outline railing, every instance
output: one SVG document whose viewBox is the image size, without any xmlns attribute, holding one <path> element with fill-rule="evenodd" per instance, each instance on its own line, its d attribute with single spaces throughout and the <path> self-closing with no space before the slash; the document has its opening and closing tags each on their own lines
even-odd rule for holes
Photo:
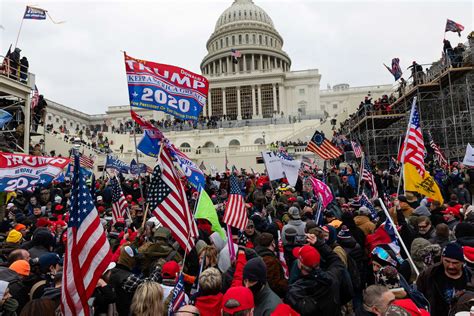
<svg viewBox="0 0 474 316">
<path fill-rule="evenodd" d="M 30 77 L 30 73 L 28 71 L 28 66 L 20 64 L 22 59 L 18 58 L 17 60 L 13 58 L 0 55 L 2 62 L 0 65 L 0 75 L 14 80 L 26 85 L 28 84 L 28 78 Z"/>
<path fill-rule="evenodd" d="M 357 126 L 363 119 L 377 116 L 378 117 L 384 116 L 389 117 L 395 115 L 401 115 L 406 113 L 405 109 L 401 108 L 384 110 L 380 109 L 376 110 L 375 109 L 371 109 L 361 108 L 345 121 L 341 125 L 340 130 L 343 132 L 349 132 L 349 130 Z M 370 105 L 373 106 L 373 104 Z"/>
</svg>

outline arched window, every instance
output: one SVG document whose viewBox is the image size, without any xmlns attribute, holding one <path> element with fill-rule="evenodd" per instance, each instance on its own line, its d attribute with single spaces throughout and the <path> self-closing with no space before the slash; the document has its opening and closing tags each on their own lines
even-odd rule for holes
<svg viewBox="0 0 474 316">
<path fill-rule="evenodd" d="M 259 44 L 262 44 L 262 35 L 259 35 Z"/>
<path fill-rule="evenodd" d="M 263 138 L 257 138 L 254 142 L 254 144 L 258 144 L 259 145 L 264 144 L 264 142 Z"/>
<path fill-rule="evenodd" d="M 232 44 L 234 47 L 235 43 L 235 36 L 232 36 Z"/>
<path fill-rule="evenodd" d="M 185 142 L 181 144 L 180 147 L 181 148 L 190 148 L 191 147 L 189 143 Z"/>
<path fill-rule="evenodd" d="M 246 40 L 245 41 L 247 45 L 249 42 L 249 35 L 247 34 L 245 36 Z"/>
<path fill-rule="evenodd" d="M 256 36 L 254 33 L 252 36 L 253 41 L 252 42 L 254 45 L 256 42 Z"/>
<path fill-rule="evenodd" d="M 215 144 L 213 142 L 209 141 L 205 143 L 203 147 L 206 148 L 214 148 L 215 146 Z"/>
<path fill-rule="evenodd" d="M 242 35 L 240 35 L 239 34 L 238 39 L 239 44 L 242 44 Z"/>
<path fill-rule="evenodd" d="M 220 41 L 220 45 L 222 49 L 223 47 L 223 40 L 221 37 Z"/>
<path fill-rule="evenodd" d="M 226 37 L 226 47 L 230 46 L 229 45 L 229 39 L 230 38 Z"/>
<path fill-rule="evenodd" d="M 238 147 L 240 146 L 240 142 L 236 139 L 234 139 L 229 142 L 229 147 Z"/>
</svg>

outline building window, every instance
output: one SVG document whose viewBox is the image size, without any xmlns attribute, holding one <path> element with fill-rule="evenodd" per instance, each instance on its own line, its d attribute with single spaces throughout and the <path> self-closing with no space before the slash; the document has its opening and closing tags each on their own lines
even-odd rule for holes
<svg viewBox="0 0 474 316">
<path fill-rule="evenodd" d="M 52 116 L 50 114 L 48 117 L 48 121 L 51 121 L 52 120 Z"/>
<path fill-rule="evenodd" d="M 223 106 L 222 101 L 223 103 L 222 96 L 222 90 L 219 88 L 213 88 L 215 89 L 211 89 L 211 97 L 212 111 L 212 115 L 221 116 L 222 116 L 223 112 Z"/>
<path fill-rule="evenodd" d="M 236 120 L 237 118 L 237 89 L 234 87 L 228 87 L 230 88 L 226 88 L 226 111 L 227 117 L 231 119 L 232 120 Z"/>
<path fill-rule="evenodd" d="M 262 35 L 259 35 L 259 44 L 262 44 Z"/>
<path fill-rule="evenodd" d="M 273 46 L 273 38 L 270 38 L 270 46 Z"/>
<path fill-rule="evenodd" d="M 238 40 L 240 45 L 241 43 L 242 45 L 242 35 L 239 35 Z"/>
<path fill-rule="evenodd" d="M 247 34 L 245 36 L 246 40 L 245 41 L 247 45 L 249 42 L 249 35 Z"/>
<path fill-rule="evenodd" d="M 305 89 L 299 89 L 299 95 L 305 95 Z"/>
<path fill-rule="evenodd" d="M 256 42 L 256 36 L 254 33 L 252 36 L 253 41 L 252 42 L 254 45 Z"/>
<path fill-rule="evenodd" d="M 226 37 L 226 47 L 230 46 L 229 45 L 229 39 L 230 38 Z"/>
<path fill-rule="evenodd" d="M 334 103 L 336 104 L 333 104 L 333 109 L 337 109 L 338 108 L 338 104 Z"/>
<path fill-rule="evenodd" d="M 221 37 L 220 42 L 221 49 L 223 46 L 223 40 Z"/>
<path fill-rule="evenodd" d="M 262 101 L 261 99 L 262 109 L 262 114 L 263 118 L 269 118 L 273 117 L 273 88 L 272 84 L 265 84 L 261 86 L 261 95 Z"/>
<path fill-rule="evenodd" d="M 235 43 L 235 36 L 232 36 L 232 44 L 234 47 Z"/>
<path fill-rule="evenodd" d="M 252 117 L 252 90 L 251 86 L 243 86 L 240 88 L 241 102 L 241 109 L 242 119 L 251 119 Z"/>
<path fill-rule="evenodd" d="M 269 37 L 265 36 L 265 45 L 268 45 L 268 38 Z"/>
<path fill-rule="evenodd" d="M 59 118 L 56 118 L 56 123 L 59 123 Z"/>
</svg>

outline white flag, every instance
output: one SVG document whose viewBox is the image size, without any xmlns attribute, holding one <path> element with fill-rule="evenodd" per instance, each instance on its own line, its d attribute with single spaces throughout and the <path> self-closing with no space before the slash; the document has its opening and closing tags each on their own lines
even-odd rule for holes
<svg viewBox="0 0 474 316">
<path fill-rule="evenodd" d="M 474 166 L 474 148 L 468 143 L 466 150 L 465 156 L 463 162 L 464 165 L 470 166 Z"/>
<path fill-rule="evenodd" d="M 289 185 L 293 186 L 294 187 L 295 186 L 298 179 L 299 171 L 299 170 L 301 166 L 301 161 L 299 160 L 288 160 L 280 157 L 281 164 L 283 168 L 283 171 L 288 181 Z"/>
<path fill-rule="evenodd" d="M 271 181 L 279 179 L 286 177 L 285 176 L 281 162 L 280 158 L 276 156 L 276 154 L 270 151 L 265 151 L 267 152 L 262 152 L 262 155 L 266 168 L 269 178 Z"/>
</svg>

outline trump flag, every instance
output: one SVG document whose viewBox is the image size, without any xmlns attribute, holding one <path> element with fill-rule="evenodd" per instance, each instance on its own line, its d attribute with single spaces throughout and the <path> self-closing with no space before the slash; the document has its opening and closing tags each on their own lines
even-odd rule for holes
<svg viewBox="0 0 474 316">
<path fill-rule="evenodd" d="M 136 59 L 125 54 L 125 63 L 128 85 L 129 97 L 131 106 L 153 110 L 162 111 L 183 120 L 197 120 L 201 112 L 207 101 L 209 83 L 205 77 L 182 68 L 174 66 Z"/>
</svg>

